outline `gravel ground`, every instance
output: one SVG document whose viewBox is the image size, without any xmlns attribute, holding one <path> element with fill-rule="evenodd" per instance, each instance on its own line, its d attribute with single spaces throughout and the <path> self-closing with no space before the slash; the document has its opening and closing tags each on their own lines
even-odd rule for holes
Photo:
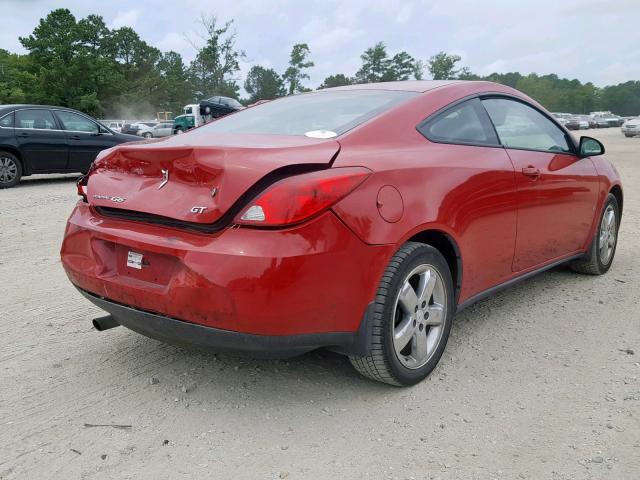
<svg viewBox="0 0 640 480">
<path fill-rule="evenodd" d="M 398 389 L 360 379 L 344 357 L 320 351 L 287 361 L 267 361 L 201 353 L 168 346 L 121 328 L 98 334 L 89 321 L 101 313 L 72 288 L 61 267 L 58 253 L 66 219 L 76 200 L 73 176 L 29 178 L 13 189 L 0 191 L 0 431 L 0 479 L 210 478 L 295 479 L 323 478 L 476 479 L 640 479 L 640 265 L 637 254 L 640 244 L 640 138 L 625 139 L 617 129 L 588 132 L 602 140 L 625 181 L 625 205 L 618 252 L 611 271 L 603 277 L 579 276 L 562 267 L 544 273 L 478 304 L 457 316 L 443 360 L 427 381 L 408 389 Z"/>
</svg>

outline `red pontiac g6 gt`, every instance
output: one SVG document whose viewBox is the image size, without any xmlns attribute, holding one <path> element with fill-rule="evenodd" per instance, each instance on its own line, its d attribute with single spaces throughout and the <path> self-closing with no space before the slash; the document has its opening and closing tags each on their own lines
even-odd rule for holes
<svg viewBox="0 0 640 480">
<path fill-rule="evenodd" d="M 412 385 L 425 378 L 438 362 L 445 347 L 455 312 L 499 289 L 566 261 L 577 273 L 604 274 L 614 258 L 623 202 L 619 177 L 612 164 L 600 156 L 605 148 L 597 140 L 583 136 L 578 143 L 543 107 L 516 90 L 489 82 L 419 81 L 348 86 L 291 96 L 243 110 L 190 132 L 154 143 L 121 145 L 102 152 L 78 186 L 79 200 L 69 219 L 60 256 L 69 278 L 85 297 L 110 314 L 93 321 L 98 331 L 121 325 L 158 340 L 246 352 L 250 355 L 288 356 L 323 347 L 348 355 L 356 369 L 367 377 L 394 385 Z"/>
</svg>

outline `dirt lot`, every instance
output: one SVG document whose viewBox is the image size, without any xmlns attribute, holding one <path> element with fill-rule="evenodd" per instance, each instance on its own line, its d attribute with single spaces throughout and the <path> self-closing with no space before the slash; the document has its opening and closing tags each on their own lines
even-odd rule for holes
<svg viewBox="0 0 640 480">
<path fill-rule="evenodd" d="M 441 363 L 428 380 L 410 390 L 393 388 L 361 379 L 343 357 L 320 351 L 287 361 L 265 361 L 199 353 L 168 346 L 121 328 L 99 333 L 93 330 L 89 320 L 102 313 L 79 295 L 67 281 L 58 256 L 65 221 L 76 199 L 73 177 L 28 178 L 14 189 L 0 191 L 0 479 L 208 478 L 303 479 L 315 478 L 484 479 L 640 479 L 640 205 L 640 138 L 625 139 L 617 128 L 593 133 L 604 142 L 625 183 L 625 202 L 618 254 L 610 272 L 602 277 L 579 276 L 562 267 L 540 275 L 459 314 Z M 84 424 L 131 425 L 128 429 Z"/>
</svg>

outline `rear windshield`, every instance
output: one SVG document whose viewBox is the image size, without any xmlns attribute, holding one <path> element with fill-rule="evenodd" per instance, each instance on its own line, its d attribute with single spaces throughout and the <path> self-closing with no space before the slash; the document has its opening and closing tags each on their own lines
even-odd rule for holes
<svg viewBox="0 0 640 480">
<path fill-rule="evenodd" d="M 347 90 L 345 91 L 322 91 L 291 96 L 254 106 L 215 121 L 197 130 L 202 133 L 237 133 L 295 135 L 303 135 L 315 132 L 329 132 L 339 135 L 410 98 L 417 96 L 416 92 L 377 90 Z"/>
</svg>

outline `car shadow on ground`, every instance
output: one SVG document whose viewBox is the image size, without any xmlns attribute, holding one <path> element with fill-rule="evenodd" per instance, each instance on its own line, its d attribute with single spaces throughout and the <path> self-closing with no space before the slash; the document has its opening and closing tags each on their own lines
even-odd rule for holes
<svg viewBox="0 0 640 480">
<path fill-rule="evenodd" d="M 159 383 L 170 386 L 171 391 L 180 393 L 180 389 L 198 391 L 194 395 L 203 399 L 214 398 L 222 392 L 236 391 L 246 398 L 258 398 L 275 408 L 285 400 L 295 403 L 313 402 L 316 398 L 326 398 L 329 391 L 336 402 L 345 395 L 353 395 L 353 390 L 363 393 L 387 396 L 405 395 L 408 390 L 395 388 L 363 378 L 352 367 L 346 357 L 326 350 L 319 350 L 285 360 L 255 359 L 233 354 L 204 352 L 190 348 L 171 346 L 124 329 L 101 332 L 91 332 L 104 337 L 94 345 L 95 351 L 86 353 L 92 358 L 108 358 L 108 369 L 119 372 L 116 377 L 122 380 L 131 375 L 147 377 L 151 383 L 155 377 Z M 520 283 L 470 307 L 456 316 L 447 348 L 439 365 L 421 385 L 425 388 L 430 388 L 429 384 L 442 381 L 447 375 L 456 375 L 457 370 L 465 368 L 459 351 L 466 345 L 477 344 L 483 339 L 500 334 L 495 330 L 505 328 L 496 320 L 507 312 L 514 312 L 509 316 L 518 319 L 518 310 L 529 308 L 523 298 L 529 302 L 543 301 L 552 292 L 568 282 L 588 281 L 591 277 L 576 275 L 566 267 L 558 267 Z M 148 367 L 143 372 L 139 370 L 140 361 Z M 121 388 L 128 385 L 129 381 L 118 382 Z M 521 328 L 527 328 L 526 322 Z M 117 335 L 109 334 L 118 331 Z"/>
</svg>

